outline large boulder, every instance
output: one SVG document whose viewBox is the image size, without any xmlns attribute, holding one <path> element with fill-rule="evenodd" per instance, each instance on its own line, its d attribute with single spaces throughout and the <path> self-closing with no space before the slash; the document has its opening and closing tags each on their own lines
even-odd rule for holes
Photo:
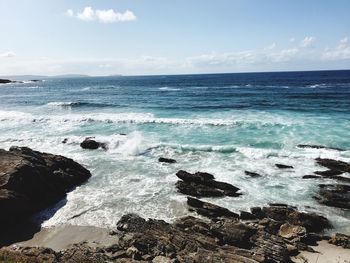
<svg viewBox="0 0 350 263">
<path fill-rule="evenodd" d="M 62 156 L 34 151 L 26 147 L 11 147 L 9 151 L 0 149 L 0 208 L 1 214 L 0 221 L 10 221 L 18 219 L 42 209 L 64 198 L 67 192 L 87 180 L 91 175 L 89 171 L 79 164 L 68 158 Z"/>
<path fill-rule="evenodd" d="M 350 209 L 350 185 L 338 184 L 333 185 L 331 184 L 320 184 L 319 187 L 318 195 L 314 197 L 318 202 L 324 205 L 334 207 L 348 209 Z"/>
</svg>

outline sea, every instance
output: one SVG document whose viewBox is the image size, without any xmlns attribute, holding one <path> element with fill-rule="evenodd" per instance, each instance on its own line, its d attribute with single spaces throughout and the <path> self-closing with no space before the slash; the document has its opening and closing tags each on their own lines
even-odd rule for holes
<svg viewBox="0 0 350 263">
<path fill-rule="evenodd" d="M 65 78 L 48 78 L 41 81 L 0 85 L 0 148 L 8 149 L 11 145 L 26 146 L 36 150 L 57 154 L 72 158 L 89 169 L 92 174 L 91 179 L 68 194 L 66 199 L 39 215 L 43 228 L 64 224 L 106 227 L 114 227 L 123 214 L 136 213 L 146 218 L 157 218 L 171 222 L 190 213 L 186 204 L 186 196 L 178 193 L 175 184 L 178 179 L 175 174 L 180 170 L 191 172 L 201 171 L 211 173 L 220 181 L 228 182 L 240 188 L 243 195 L 239 197 L 207 198 L 203 200 L 225 207 L 235 212 L 246 211 L 255 206 L 264 206 L 270 203 L 283 203 L 298 207 L 301 211 L 316 212 L 329 218 L 337 231 L 350 234 L 350 211 L 320 205 L 314 198 L 320 183 L 340 183 L 331 179 L 302 179 L 302 176 L 326 169 L 315 164 L 316 157 L 329 158 L 350 162 L 350 71 L 336 71 L 216 74 L 194 75 L 128 76 Z M 87 137 L 94 137 L 97 141 L 106 143 L 108 149 L 88 150 L 80 148 L 80 143 Z M 346 151 L 298 148 L 297 144 L 312 144 L 341 148 Z M 174 158 L 178 163 L 170 164 L 157 162 L 159 157 Z M 292 165 L 295 169 L 277 169 L 276 163 Z M 244 171 L 256 172 L 263 176 L 256 178 L 246 176 Z M 350 174 L 343 175 L 350 178 Z"/>
</svg>

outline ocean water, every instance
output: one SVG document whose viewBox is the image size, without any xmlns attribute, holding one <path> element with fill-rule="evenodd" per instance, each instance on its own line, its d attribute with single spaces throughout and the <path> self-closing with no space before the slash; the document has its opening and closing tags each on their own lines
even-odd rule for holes
<svg viewBox="0 0 350 263">
<path fill-rule="evenodd" d="M 124 213 L 135 212 L 144 217 L 160 218 L 171 221 L 179 217 L 190 214 L 186 206 L 186 197 L 175 190 L 176 172 L 181 169 L 191 172 L 202 171 L 213 173 L 218 180 L 228 182 L 242 189 L 243 195 L 238 198 L 227 197 L 218 199 L 208 198 L 203 199 L 225 207 L 237 212 L 272 202 L 287 203 L 306 211 L 315 211 L 328 217 L 339 231 L 350 233 L 350 212 L 319 205 L 312 197 L 317 192 L 319 180 L 302 180 L 303 175 L 311 174 L 315 171 L 325 169 L 316 165 L 314 159 L 318 157 L 333 158 L 350 162 L 350 71 L 324 71 L 318 72 L 262 73 L 168 76 L 104 77 L 96 77 L 69 79 L 48 79 L 42 82 L 0 85 L 0 147 L 7 149 L 13 145 L 30 147 L 36 150 L 60 154 L 74 159 L 88 168 L 92 173 L 92 177 L 88 182 L 69 193 L 66 200 L 57 205 L 60 209 L 49 209 L 40 214 L 44 226 L 52 226 L 63 223 L 109 227 L 113 227 Z M 87 136 L 95 136 L 96 140 L 107 143 L 108 150 L 82 150 L 78 144 Z M 347 149 L 342 152 L 323 149 L 299 149 L 296 144 L 316 144 Z M 161 156 L 177 159 L 177 164 L 163 164 L 156 160 Z M 275 167 L 276 163 L 294 165 L 294 170 L 281 170 Z M 244 170 L 261 173 L 261 178 L 245 177 Z M 328 178 L 324 183 L 337 183 Z M 68 139 L 66 144 L 61 143 L 64 138 Z"/>
</svg>

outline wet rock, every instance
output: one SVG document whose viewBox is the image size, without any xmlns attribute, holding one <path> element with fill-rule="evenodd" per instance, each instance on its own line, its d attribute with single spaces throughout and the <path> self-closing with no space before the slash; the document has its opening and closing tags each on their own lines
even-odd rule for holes
<svg viewBox="0 0 350 263">
<path fill-rule="evenodd" d="M 206 202 L 201 201 L 197 199 L 191 197 L 187 197 L 187 204 L 192 208 L 199 214 L 211 218 L 222 217 L 237 218 L 240 216 L 239 215 L 225 208 Z"/>
<path fill-rule="evenodd" d="M 318 179 L 322 178 L 322 177 L 314 175 L 305 175 L 301 178 L 306 179 Z"/>
<path fill-rule="evenodd" d="M 344 172 L 350 172 L 350 164 L 342 161 L 330 159 L 317 158 L 316 161 L 319 165 L 323 166 L 331 170 L 334 170 Z"/>
<path fill-rule="evenodd" d="M 11 147 L 9 151 L 0 149 L 0 201 L 1 221 L 8 221 L 16 220 L 42 209 L 52 204 L 65 197 L 66 193 L 76 186 L 86 181 L 91 175 L 89 171 L 79 164 L 68 158 L 62 156 L 34 151 L 26 147 Z"/>
<path fill-rule="evenodd" d="M 326 149 L 340 151 L 344 151 L 344 149 L 334 147 L 330 147 L 318 145 L 310 145 L 304 144 L 300 144 L 296 147 L 301 148 L 305 148 L 320 149 Z"/>
<path fill-rule="evenodd" d="M 68 142 L 68 138 L 64 138 L 62 141 L 63 144 L 66 144 Z"/>
<path fill-rule="evenodd" d="M 80 144 L 81 148 L 86 149 L 94 150 L 95 149 L 101 148 L 106 150 L 107 148 L 107 147 L 106 143 L 97 142 L 91 138 L 87 138 L 82 142 Z"/>
<path fill-rule="evenodd" d="M 342 171 L 334 170 L 327 170 L 325 171 L 318 171 L 314 172 L 315 174 L 320 175 L 324 177 L 331 177 L 339 175 L 343 173 Z"/>
<path fill-rule="evenodd" d="M 179 192 L 188 195 L 196 197 L 218 197 L 229 196 L 236 197 L 241 195 L 241 193 L 237 193 L 240 189 L 232 185 L 227 183 L 214 180 L 214 175 L 207 173 L 199 172 L 192 174 L 185 171 L 180 170 L 176 175 L 183 181 L 177 181 L 176 186 Z"/>
<path fill-rule="evenodd" d="M 350 236 L 343 234 L 339 233 L 335 233 L 337 234 L 332 235 L 330 239 L 327 241 L 331 244 L 338 246 L 342 246 L 344 248 L 350 249 Z"/>
<path fill-rule="evenodd" d="M 261 177 L 261 175 L 257 173 L 253 172 L 245 171 L 245 173 L 246 175 L 254 178 L 259 177 Z"/>
<path fill-rule="evenodd" d="M 279 235 L 284 238 L 291 239 L 299 238 L 302 237 L 306 235 L 306 230 L 304 227 L 297 225 L 292 225 L 288 223 L 282 224 L 279 230 Z"/>
<path fill-rule="evenodd" d="M 276 167 L 280 169 L 291 169 L 295 167 L 287 165 L 281 164 L 275 164 Z"/>
<path fill-rule="evenodd" d="M 169 163 L 176 163 L 176 160 L 168 158 L 161 157 L 157 160 L 160 162 Z"/>
<path fill-rule="evenodd" d="M 321 184 L 319 186 L 319 190 L 318 195 L 314 197 L 319 203 L 329 206 L 341 208 L 350 209 L 350 185 L 337 184 L 335 185 L 327 184 L 329 185 Z"/>
</svg>

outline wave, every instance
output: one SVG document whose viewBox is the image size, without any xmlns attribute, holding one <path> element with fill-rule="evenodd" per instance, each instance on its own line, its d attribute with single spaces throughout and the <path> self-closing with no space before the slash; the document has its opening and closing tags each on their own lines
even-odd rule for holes
<svg viewBox="0 0 350 263">
<path fill-rule="evenodd" d="M 173 144 L 162 143 L 158 145 L 150 148 L 150 150 L 153 149 L 166 148 L 170 148 L 184 152 L 209 152 L 228 153 L 233 153 L 237 151 L 235 146 L 227 145 L 193 145 L 185 144 L 187 145 Z"/>
<path fill-rule="evenodd" d="M 82 107 L 104 107 L 117 106 L 115 105 L 101 103 L 85 102 L 50 102 L 46 104 L 46 106 L 57 107 L 65 108 Z"/>
<path fill-rule="evenodd" d="M 164 87 L 160 87 L 159 90 L 164 91 L 179 91 L 182 89 L 178 88 Z"/>
</svg>

